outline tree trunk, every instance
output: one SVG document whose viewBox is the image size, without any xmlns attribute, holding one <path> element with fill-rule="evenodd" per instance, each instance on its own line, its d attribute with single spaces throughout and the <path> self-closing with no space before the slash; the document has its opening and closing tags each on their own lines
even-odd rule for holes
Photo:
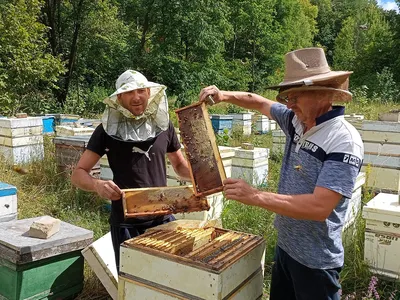
<svg viewBox="0 0 400 300">
<path fill-rule="evenodd" d="M 149 15 L 153 5 L 154 1 L 155 0 L 153 0 L 149 2 L 147 8 L 144 18 L 143 27 L 141 38 L 140 46 L 139 51 L 142 52 L 146 49 L 144 49 L 146 40 L 146 35 L 149 29 Z"/>
</svg>

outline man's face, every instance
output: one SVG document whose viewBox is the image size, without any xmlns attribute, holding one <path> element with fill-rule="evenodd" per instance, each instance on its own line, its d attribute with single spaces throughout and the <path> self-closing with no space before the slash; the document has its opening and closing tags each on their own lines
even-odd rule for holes
<svg viewBox="0 0 400 300">
<path fill-rule="evenodd" d="M 144 89 L 139 89 L 127 92 L 120 94 L 117 95 L 119 103 L 125 108 L 131 112 L 134 116 L 138 116 L 142 114 L 145 110 L 147 108 L 148 102 L 150 95 L 150 89 L 146 88 L 142 88 Z"/>
<path fill-rule="evenodd" d="M 314 121 L 316 117 L 320 116 L 321 112 L 325 112 L 325 110 L 332 104 L 328 101 L 326 101 L 328 94 L 314 91 L 294 91 L 296 92 L 289 93 L 287 98 L 286 104 L 288 108 L 292 110 L 300 121 L 304 123 L 307 121 L 313 120 Z"/>
</svg>

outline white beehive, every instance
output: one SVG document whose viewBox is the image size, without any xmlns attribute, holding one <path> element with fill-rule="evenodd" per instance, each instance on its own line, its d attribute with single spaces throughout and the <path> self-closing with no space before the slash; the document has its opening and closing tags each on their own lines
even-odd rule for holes
<svg viewBox="0 0 400 300">
<path fill-rule="evenodd" d="M 362 216 L 366 220 L 364 258 L 370 266 L 372 271 L 397 280 L 400 278 L 400 212 L 399 195 L 380 193 L 370 201 L 363 208 Z"/>
<path fill-rule="evenodd" d="M 195 250 L 192 245 L 196 242 L 182 232 L 159 230 L 150 231 L 134 239 L 129 240 L 121 245 L 121 256 L 118 293 L 120 300 L 125 299 L 161 300 L 168 299 L 228 299 L 247 300 L 260 299 L 263 291 L 263 280 L 262 265 L 265 249 L 265 243 L 261 237 L 215 228 L 210 241 L 202 242 Z"/>
<path fill-rule="evenodd" d="M 272 130 L 272 134 L 273 142 L 272 150 L 273 152 L 282 153 L 284 152 L 286 141 L 286 136 L 283 130 L 279 129 L 277 130 Z"/>
<path fill-rule="evenodd" d="M 241 178 L 250 184 L 255 185 L 265 185 L 267 181 L 268 171 L 269 148 L 255 148 L 251 150 L 242 149 L 240 146 L 235 149 L 235 155 L 232 160 L 232 178 Z"/>
<path fill-rule="evenodd" d="M 232 114 L 233 118 L 233 123 L 232 123 L 234 131 L 237 128 L 239 131 L 243 133 L 243 135 L 250 135 L 251 133 L 251 122 L 252 114 L 250 113 L 239 113 L 235 114 Z"/>
<path fill-rule="evenodd" d="M 114 300 L 118 299 L 118 277 L 113 247 L 112 243 L 111 234 L 110 232 L 105 235 L 87 247 L 83 251 L 82 249 L 82 254 L 91 268 L 99 279 L 110 295 Z"/>
<path fill-rule="evenodd" d="M 16 220 L 17 216 L 17 190 L 15 186 L 6 183 L 0 182 L 0 222 L 4 222 L 14 220 Z"/>
<path fill-rule="evenodd" d="M 11 164 L 22 164 L 31 162 L 35 160 L 40 160 L 44 158 L 43 138 L 42 133 L 43 129 L 42 118 L 38 117 L 28 117 L 24 118 L 0 118 L 0 154 L 3 155 L 7 162 Z"/>
<path fill-rule="evenodd" d="M 352 197 L 349 201 L 348 207 L 345 218 L 345 222 L 343 230 L 347 229 L 349 227 L 354 223 L 355 219 L 361 208 L 362 198 L 362 187 L 365 183 L 366 177 L 364 172 L 360 172 L 357 177 L 355 185 L 353 190 Z"/>
<path fill-rule="evenodd" d="M 379 191 L 397 192 L 400 188 L 400 159 L 399 155 L 400 151 L 400 122 L 370 121 L 364 121 L 362 127 L 362 138 L 364 142 L 364 147 L 365 157 L 363 163 L 362 171 L 367 172 L 367 186 Z"/>
<path fill-rule="evenodd" d="M 95 128 L 93 127 L 77 127 L 62 125 L 58 125 L 55 130 L 57 136 L 85 136 L 90 135 L 94 132 Z"/>
<path fill-rule="evenodd" d="M 268 133 L 270 130 L 270 121 L 268 117 L 264 115 L 257 115 L 256 118 L 256 126 L 257 132 L 261 134 Z"/>
</svg>

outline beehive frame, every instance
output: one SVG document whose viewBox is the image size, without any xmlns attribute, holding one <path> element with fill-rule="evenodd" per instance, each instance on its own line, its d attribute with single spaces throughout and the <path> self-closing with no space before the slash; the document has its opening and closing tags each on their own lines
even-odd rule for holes
<svg viewBox="0 0 400 300">
<path fill-rule="evenodd" d="M 175 111 L 178 117 L 180 132 L 185 151 L 189 164 L 190 173 L 195 195 L 198 196 L 206 196 L 223 190 L 223 182 L 226 178 L 225 170 L 221 159 L 218 147 L 216 143 L 215 136 L 205 102 L 198 102 Z"/>
<path fill-rule="evenodd" d="M 125 218 L 164 215 L 175 213 L 195 212 L 211 209 L 206 198 L 199 197 L 194 194 L 192 186 L 176 186 L 174 187 L 160 187 L 148 188 L 126 189 L 122 190 L 124 194 L 122 199 L 123 205 L 123 209 Z"/>
</svg>

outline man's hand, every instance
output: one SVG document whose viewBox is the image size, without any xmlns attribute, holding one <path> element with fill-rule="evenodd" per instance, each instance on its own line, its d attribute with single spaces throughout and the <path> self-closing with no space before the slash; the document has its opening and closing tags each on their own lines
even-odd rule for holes
<svg viewBox="0 0 400 300">
<path fill-rule="evenodd" d="M 257 199 L 256 195 L 260 192 L 241 179 L 236 179 L 230 178 L 223 181 L 224 187 L 225 195 L 227 199 L 236 200 L 245 204 L 250 205 L 257 205 Z"/>
<path fill-rule="evenodd" d="M 207 101 L 207 97 L 210 96 L 211 96 L 214 102 L 217 103 L 223 101 L 223 95 L 221 91 L 214 85 L 213 85 L 202 89 L 199 96 L 199 101 L 202 102 Z"/>
<path fill-rule="evenodd" d="M 123 193 L 120 189 L 113 181 L 109 180 L 108 181 L 102 180 L 96 180 L 95 183 L 95 192 L 101 197 L 106 198 L 112 200 L 118 200 L 122 198 Z"/>
</svg>

